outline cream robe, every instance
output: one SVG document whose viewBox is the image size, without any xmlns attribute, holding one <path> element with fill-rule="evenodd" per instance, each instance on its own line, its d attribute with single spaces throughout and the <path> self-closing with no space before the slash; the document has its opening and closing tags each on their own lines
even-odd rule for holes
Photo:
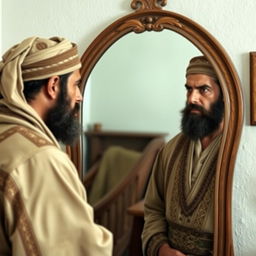
<svg viewBox="0 0 256 256">
<path fill-rule="evenodd" d="M 87 202 L 85 191 L 73 164 L 67 155 L 49 139 L 34 131 L 25 126 L 19 125 L 20 122 L 26 124 L 25 119 L 20 119 L 3 107 L 0 110 L 0 204 L 0 255 L 25 256 L 43 256 L 56 255 L 89 256 L 112 255 L 112 234 L 103 227 L 95 224 L 93 220 L 93 209 Z"/>
<path fill-rule="evenodd" d="M 23 94 L 23 81 L 21 65 L 35 63 L 57 55 L 61 52 L 64 52 L 71 48 L 71 44 L 65 39 L 49 49 L 45 49 L 30 55 L 31 50 L 36 43 L 37 37 L 32 37 L 25 40 L 7 51 L 0 63 L 0 255 L 7 256 L 91 256 L 112 256 L 112 234 L 101 226 L 95 224 L 93 220 L 93 209 L 87 202 L 85 190 L 78 177 L 76 169 L 67 155 L 61 149 L 54 136 L 35 110 L 27 103 Z M 81 65 L 74 65 L 53 74 L 59 75 L 77 70 Z M 51 76 L 46 73 L 43 78 Z"/>
<path fill-rule="evenodd" d="M 187 255 L 212 255 L 213 237 L 213 225 L 214 181 L 217 158 L 222 135 L 216 137 L 214 141 L 202 152 L 200 141 L 192 142 L 182 134 L 178 134 L 159 153 L 155 163 L 145 199 L 145 223 L 142 237 L 144 255 L 152 256 L 156 256 L 159 248 L 165 242 L 169 243 L 172 247 L 177 249 Z"/>
</svg>

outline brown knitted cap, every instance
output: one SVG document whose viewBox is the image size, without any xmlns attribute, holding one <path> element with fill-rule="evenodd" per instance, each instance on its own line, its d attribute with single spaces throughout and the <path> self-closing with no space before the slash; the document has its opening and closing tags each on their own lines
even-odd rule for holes
<svg viewBox="0 0 256 256">
<path fill-rule="evenodd" d="M 211 63 L 207 60 L 205 56 L 198 56 L 193 58 L 192 58 L 189 63 L 189 65 L 186 70 L 186 77 L 191 74 L 203 74 L 207 75 L 211 77 L 215 80 L 217 81 L 218 79 L 218 77 Z"/>
<path fill-rule="evenodd" d="M 57 37 L 54 37 L 49 39 L 37 38 L 32 45 L 30 50 L 24 61 L 21 66 L 22 70 L 22 76 L 24 81 L 41 79 L 49 77 L 55 75 L 60 75 L 65 74 L 71 72 L 80 68 L 81 66 L 80 60 L 78 56 L 77 46 L 73 43 L 70 42 L 65 39 Z"/>
</svg>

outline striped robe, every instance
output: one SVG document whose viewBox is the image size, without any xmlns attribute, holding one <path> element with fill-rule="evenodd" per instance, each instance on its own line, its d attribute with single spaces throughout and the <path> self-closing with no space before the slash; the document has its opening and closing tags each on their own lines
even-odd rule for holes
<svg viewBox="0 0 256 256">
<path fill-rule="evenodd" d="M 183 134 L 178 134 L 160 151 L 155 162 L 145 199 L 145 223 L 142 238 L 144 255 L 153 256 L 157 256 L 158 249 L 164 243 L 169 243 L 170 246 L 182 252 L 187 255 L 203 256 L 212 255 L 213 246 L 214 194 L 215 172 L 219 148 L 221 141 L 221 135 L 217 136 L 206 149 L 202 150 L 200 140 L 195 142 L 190 140 Z"/>
</svg>

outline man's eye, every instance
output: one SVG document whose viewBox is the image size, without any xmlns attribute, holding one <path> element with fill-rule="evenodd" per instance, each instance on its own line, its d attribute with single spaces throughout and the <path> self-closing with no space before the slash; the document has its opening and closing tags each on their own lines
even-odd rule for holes
<svg viewBox="0 0 256 256">
<path fill-rule="evenodd" d="M 200 87 L 200 92 L 203 93 L 205 93 L 209 91 L 209 88 L 207 87 L 202 87 L 201 89 Z"/>
</svg>

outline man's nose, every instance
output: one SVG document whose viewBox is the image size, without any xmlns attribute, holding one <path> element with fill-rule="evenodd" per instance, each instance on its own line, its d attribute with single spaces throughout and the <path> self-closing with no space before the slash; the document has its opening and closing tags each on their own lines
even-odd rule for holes
<svg viewBox="0 0 256 256">
<path fill-rule="evenodd" d="M 81 92 L 79 88 L 77 88 L 76 95 L 76 100 L 77 102 L 81 102 L 83 99 Z"/>
<path fill-rule="evenodd" d="M 193 92 L 192 90 L 188 96 L 187 100 L 189 104 L 197 104 L 199 101 L 199 97 L 200 97 L 199 93 L 195 90 L 193 90 Z"/>
</svg>

